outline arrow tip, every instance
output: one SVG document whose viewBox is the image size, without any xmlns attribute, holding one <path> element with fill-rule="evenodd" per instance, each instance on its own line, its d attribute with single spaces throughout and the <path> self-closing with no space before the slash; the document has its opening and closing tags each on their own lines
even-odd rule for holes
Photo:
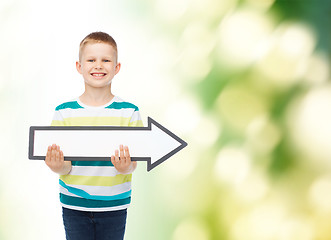
<svg viewBox="0 0 331 240">
<path fill-rule="evenodd" d="M 156 154 L 149 159 L 147 169 L 149 171 L 163 162 L 187 146 L 187 142 L 186 142 L 170 131 L 154 120 L 148 116 L 148 127 L 152 133 L 153 142 L 152 147 L 157 149 Z"/>
</svg>

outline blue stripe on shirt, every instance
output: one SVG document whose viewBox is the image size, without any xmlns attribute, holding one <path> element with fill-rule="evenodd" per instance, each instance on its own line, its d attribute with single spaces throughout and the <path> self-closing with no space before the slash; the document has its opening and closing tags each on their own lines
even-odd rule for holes
<svg viewBox="0 0 331 240">
<path fill-rule="evenodd" d="M 59 184 L 66 189 L 71 193 L 83 198 L 87 199 L 96 200 L 108 201 L 113 200 L 125 199 L 131 196 L 131 190 L 128 191 L 120 194 L 109 196 L 94 195 L 90 195 L 90 194 L 81 189 L 80 189 L 66 185 L 60 178 L 59 180 Z"/>
</svg>

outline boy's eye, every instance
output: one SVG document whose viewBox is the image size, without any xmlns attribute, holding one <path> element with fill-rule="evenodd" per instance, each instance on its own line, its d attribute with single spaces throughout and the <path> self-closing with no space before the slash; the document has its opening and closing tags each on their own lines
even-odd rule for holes
<svg viewBox="0 0 331 240">
<path fill-rule="evenodd" d="M 93 59 L 89 59 L 89 60 L 86 61 L 88 62 L 94 62 L 94 60 Z"/>
<path fill-rule="evenodd" d="M 110 60 L 104 60 L 104 62 L 110 62 Z"/>
</svg>

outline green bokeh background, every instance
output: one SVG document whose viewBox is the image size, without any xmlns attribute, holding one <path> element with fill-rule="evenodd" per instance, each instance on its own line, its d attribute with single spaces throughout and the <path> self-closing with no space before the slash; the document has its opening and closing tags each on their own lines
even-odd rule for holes
<svg viewBox="0 0 331 240">
<path fill-rule="evenodd" d="M 57 176 L 51 173 L 42 162 L 27 161 L 28 129 L 30 125 L 48 125 L 52 118 L 53 110 L 57 104 L 80 95 L 83 90 L 82 80 L 75 70 L 79 41 L 90 32 L 99 30 L 108 32 L 117 40 L 122 68 L 112 87 L 115 94 L 139 106 L 145 123 L 147 115 L 152 117 L 187 141 L 189 146 L 149 173 L 142 162 L 133 177 L 133 202 L 129 210 L 126 239 L 189 240 L 331 240 L 331 87 L 330 83 L 331 21 L 331 0 L 214 0 L 58 1 L 54 2 L 40 1 L 6 1 L 0 2 L 0 28 L 1 32 L 0 59 L 0 239 L 9 240 L 65 239 L 58 197 Z"/>
</svg>

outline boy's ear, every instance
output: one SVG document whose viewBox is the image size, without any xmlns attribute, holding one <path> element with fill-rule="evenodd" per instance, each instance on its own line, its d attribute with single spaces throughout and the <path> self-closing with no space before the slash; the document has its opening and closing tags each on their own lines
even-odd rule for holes
<svg viewBox="0 0 331 240">
<path fill-rule="evenodd" d="M 115 75 L 119 72 L 121 67 L 121 63 L 117 63 L 116 67 L 115 68 Z"/>
<path fill-rule="evenodd" d="M 79 61 L 76 61 L 76 67 L 77 71 L 81 74 L 81 65 Z"/>
</svg>

